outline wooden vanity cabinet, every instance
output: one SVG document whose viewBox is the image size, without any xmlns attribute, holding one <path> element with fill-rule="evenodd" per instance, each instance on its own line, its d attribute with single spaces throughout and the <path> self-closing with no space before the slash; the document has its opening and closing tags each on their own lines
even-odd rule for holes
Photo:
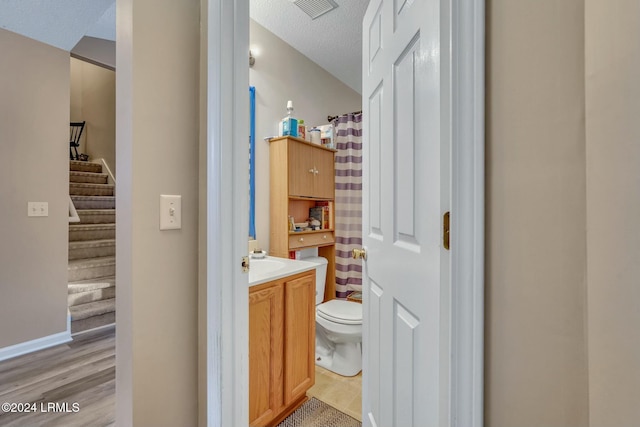
<svg viewBox="0 0 640 427">
<path fill-rule="evenodd" d="M 331 206 L 335 206 L 335 150 L 292 137 L 281 137 L 270 139 L 270 254 L 277 257 L 289 258 L 289 252 L 310 248 L 318 248 L 318 254 L 328 260 L 324 300 L 335 299 L 335 230 L 331 228 L 311 231 L 293 232 L 289 230 L 289 216 L 293 216 L 296 222 L 305 222 L 309 214 L 309 208 L 314 206 L 318 202 L 330 202 Z M 335 223 L 335 214 L 331 211 L 331 224 Z"/>
<path fill-rule="evenodd" d="M 306 391 L 315 383 L 315 270 L 304 272 L 249 288 L 249 421 L 251 427 L 270 427 L 278 424 L 306 400 Z"/>
<path fill-rule="evenodd" d="M 249 297 L 249 393 L 250 408 L 249 413 L 250 426 L 267 426 L 270 421 L 274 419 L 283 404 L 282 379 L 283 374 L 284 302 L 284 288 L 280 282 L 271 282 L 254 290 L 250 288 Z"/>
</svg>

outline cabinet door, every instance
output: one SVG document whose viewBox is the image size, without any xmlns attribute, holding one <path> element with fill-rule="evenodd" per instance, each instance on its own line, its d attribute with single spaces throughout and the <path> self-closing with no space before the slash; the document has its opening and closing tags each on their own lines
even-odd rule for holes
<svg viewBox="0 0 640 427">
<path fill-rule="evenodd" d="M 313 194 L 314 179 L 315 173 L 313 157 L 314 148 L 308 145 L 289 140 L 288 147 L 288 179 L 289 195 L 294 196 L 302 196 L 311 197 Z"/>
<path fill-rule="evenodd" d="M 283 343 L 284 323 L 283 312 L 284 290 L 282 283 L 277 283 L 271 286 L 255 291 L 250 291 L 249 296 L 249 418 L 251 426 L 265 426 L 276 416 L 283 406 L 282 378 L 283 360 Z"/>
<path fill-rule="evenodd" d="M 285 282 L 285 337 L 284 341 L 285 353 L 284 386 L 284 400 L 285 405 L 291 404 L 297 399 L 303 396 L 315 381 L 315 271 L 310 271 L 307 275 Z"/>
<path fill-rule="evenodd" d="M 334 198 L 335 176 L 335 165 L 334 154 L 333 152 L 320 149 L 316 149 L 314 155 L 314 165 L 317 172 L 315 175 L 314 192 L 313 197 L 333 199 Z"/>
</svg>

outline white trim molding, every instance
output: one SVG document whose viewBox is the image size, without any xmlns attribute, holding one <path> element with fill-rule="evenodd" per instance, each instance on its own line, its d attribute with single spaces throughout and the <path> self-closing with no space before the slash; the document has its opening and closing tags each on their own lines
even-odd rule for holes
<svg viewBox="0 0 640 427">
<path fill-rule="evenodd" d="M 452 4 L 452 120 L 452 153 L 451 266 L 452 278 L 451 323 L 452 327 L 451 382 L 451 427 L 483 427 L 484 307 L 484 180 L 485 170 L 484 147 L 484 102 L 485 0 L 455 0 Z"/>
<path fill-rule="evenodd" d="M 67 330 L 62 332 L 50 335 L 25 342 L 6 347 L 0 349 L 0 361 L 8 360 L 12 358 L 66 343 L 71 341 L 70 315 L 68 312 L 67 317 Z"/>
<path fill-rule="evenodd" d="M 249 414 L 248 393 L 248 320 L 248 275 L 241 270 L 242 256 L 247 255 L 247 239 L 249 228 L 249 208 L 248 197 L 242 197 L 249 187 L 249 178 L 246 166 L 249 160 L 248 144 L 249 136 L 249 68 L 247 62 L 247 53 L 249 49 L 249 0 L 202 0 L 201 15 L 202 25 L 201 62 L 204 68 L 201 80 L 201 137 L 200 162 L 201 175 L 200 210 L 200 235 L 207 239 L 200 242 L 200 273 L 199 300 L 205 304 L 200 306 L 200 348 L 199 377 L 201 381 L 199 399 L 201 407 L 199 425 L 205 427 L 247 426 Z"/>
</svg>

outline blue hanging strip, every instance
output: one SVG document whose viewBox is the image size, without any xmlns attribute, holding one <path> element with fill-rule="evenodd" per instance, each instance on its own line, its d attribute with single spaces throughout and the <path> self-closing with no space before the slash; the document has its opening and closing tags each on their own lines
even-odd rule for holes
<svg viewBox="0 0 640 427">
<path fill-rule="evenodd" d="M 250 99 L 250 173 L 250 200 L 249 221 L 250 219 L 249 228 L 249 235 L 252 239 L 256 239 L 255 218 L 255 143 L 255 87 L 251 86 L 249 87 Z"/>
</svg>

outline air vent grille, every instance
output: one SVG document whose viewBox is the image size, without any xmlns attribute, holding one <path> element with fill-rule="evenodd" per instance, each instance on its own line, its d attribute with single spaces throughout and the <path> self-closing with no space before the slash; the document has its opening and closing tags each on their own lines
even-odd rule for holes
<svg viewBox="0 0 640 427">
<path fill-rule="evenodd" d="M 313 19 L 315 19 L 328 12 L 338 7 L 338 5 L 332 0 L 290 0 L 301 9 L 308 15 Z"/>
</svg>

